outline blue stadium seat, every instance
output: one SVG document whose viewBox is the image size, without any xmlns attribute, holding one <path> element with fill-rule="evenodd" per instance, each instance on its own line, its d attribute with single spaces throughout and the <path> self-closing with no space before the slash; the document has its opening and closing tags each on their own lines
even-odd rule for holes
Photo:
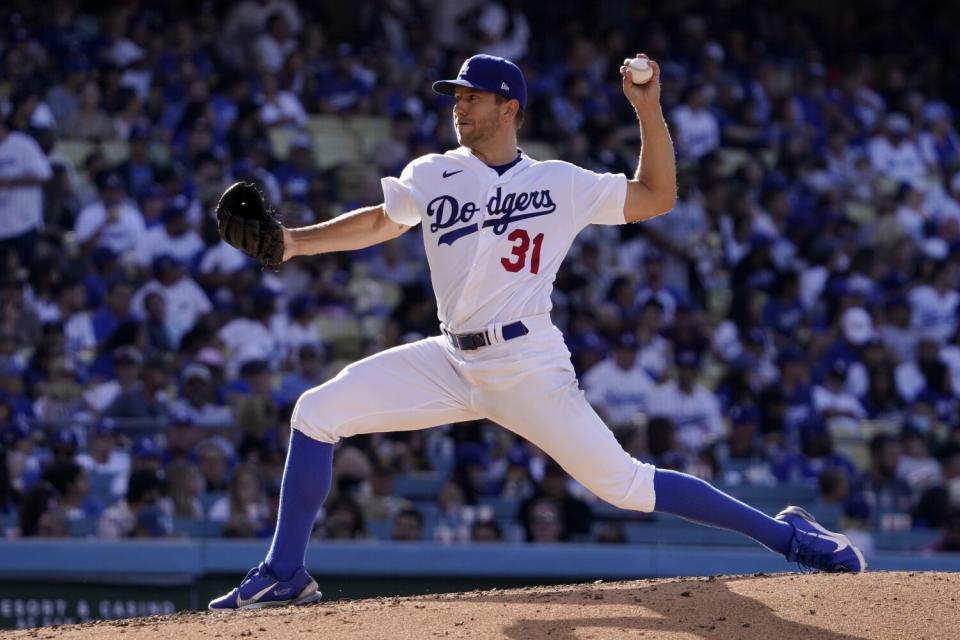
<svg viewBox="0 0 960 640">
<path fill-rule="evenodd" d="M 201 494 L 199 498 L 204 514 L 207 514 L 214 503 L 228 494 L 221 492 L 206 492 Z"/>
<path fill-rule="evenodd" d="M 513 498 L 504 499 L 498 498 L 482 498 L 479 503 L 484 506 L 488 506 L 492 508 L 494 518 L 498 520 L 503 519 L 509 519 L 513 520 L 519 518 L 519 510 L 523 501 L 519 499 Z"/>
<path fill-rule="evenodd" d="M 942 535 L 939 530 L 918 529 L 902 532 L 878 532 L 873 534 L 876 549 L 882 551 L 917 551 L 925 548 L 939 540 Z"/>
<path fill-rule="evenodd" d="M 97 524 L 98 520 L 95 518 L 84 518 L 80 519 L 70 520 L 68 524 L 70 537 L 79 537 L 83 538 L 87 537 L 96 536 L 97 532 Z"/>
<path fill-rule="evenodd" d="M 413 501 L 435 499 L 439 494 L 446 477 L 440 474 L 428 472 L 403 474 L 395 477 L 395 484 L 394 493 Z"/>
<path fill-rule="evenodd" d="M 371 538 L 379 540 L 388 540 L 391 538 L 392 526 L 392 521 L 388 519 L 382 520 L 371 520 L 366 522 L 367 531 Z"/>
<path fill-rule="evenodd" d="M 92 496 L 97 498 L 105 505 L 113 504 L 117 498 L 111 492 L 111 486 L 116 476 L 115 474 L 111 474 L 99 472 L 91 472 L 89 475 L 91 487 L 90 492 Z"/>
<path fill-rule="evenodd" d="M 173 518 L 174 534 L 182 534 L 192 538 L 216 538 L 222 536 L 224 525 L 220 522 L 215 522 L 210 520 L 178 516 Z"/>
</svg>

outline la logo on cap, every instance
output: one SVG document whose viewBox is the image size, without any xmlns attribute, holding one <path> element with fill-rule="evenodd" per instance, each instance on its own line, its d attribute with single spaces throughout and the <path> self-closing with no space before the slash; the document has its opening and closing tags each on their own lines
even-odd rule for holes
<svg viewBox="0 0 960 640">
<path fill-rule="evenodd" d="M 502 82 L 501 85 L 500 89 L 504 91 L 510 91 L 510 89 L 506 82 Z"/>
</svg>

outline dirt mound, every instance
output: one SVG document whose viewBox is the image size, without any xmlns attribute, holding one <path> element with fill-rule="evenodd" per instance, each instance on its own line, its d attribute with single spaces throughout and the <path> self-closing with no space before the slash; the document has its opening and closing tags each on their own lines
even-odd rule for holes
<svg viewBox="0 0 960 640">
<path fill-rule="evenodd" d="M 58 639 L 121 638 L 129 640 L 167 638 L 179 640 L 250 637 L 255 640 L 298 638 L 415 640 L 435 638 L 454 639 L 567 640 L 639 638 L 772 639 L 954 639 L 960 636 L 960 573 L 873 573 L 861 575 L 790 574 L 633 581 L 486 591 L 414 597 L 329 602 L 309 606 L 236 613 L 192 613 L 13 632 L 6 637 Z"/>
</svg>

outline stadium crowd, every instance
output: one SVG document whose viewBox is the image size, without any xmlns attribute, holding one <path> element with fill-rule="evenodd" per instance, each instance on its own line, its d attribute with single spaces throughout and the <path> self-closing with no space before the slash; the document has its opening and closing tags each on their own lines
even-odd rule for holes
<svg viewBox="0 0 960 640">
<path fill-rule="evenodd" d="M 585 229 L 557 277 L 553 310 L 589 400 L 634 457 L 729 485 L 811 485 L 843 514 L 846 526 L 872 532 L 924 528 L 944 531 L 935 548 L 960 552 L 960 137 L 956 128 L 960 89 L 950 3 L 925 13 L 924 3 L 813 9 L 801 3 L 679 3 L 656 7 L 634 2 L 418 1 L 295 4 L 288 0 L 168 3 L 129 0 L 100 13 L 77 0 L 31 3 L 14 0 L 0 8 L 0 391 L 0 509 L 9 536 L 69 536 L 78 521 L 95 523 L 86 533 L 106 537 L 173 535 L 177 518 L 218 523 L 224 535 L 269 537 L 275 520 L 291 410 L 298 396 L 359 357 L 437 332 L 436 312 L 418 232 L 357 253 L 300 258 L 268 273 L 220 240 L 212 210 L 221 191 L 235 179 L 256 180 L 290 226 L 315 222 L 381 199 L 377 177 L 398 174 L 410 158 L 455 147 L 447 99 L 429 91 L 432 79 L 454 75 L 464 57 L 478 51 L 506 56 L 522 64 L 532 96 L 520 137 L 534 148 L 599 172 L 634 172 L 640 140 L 616 72 L 622 58 L 642 49 L 663 66 L 662 100 L 679 159 L 679 201 L 674 211 L 646 224 Z M 349 439 L 337 449 L 335 489 L 316 525 L 317 538 L 466 541 L 624 540 L 616 524 L 596 522 L 597 503 L 540 452 L 496 425 L 482 422 Z M 310 122 L 385 122 L 384 134 L 355 158 L 328 165 Z M 394 491 L 401 477 L 426 470 L 441 478 L 429 512 Z M 518 506 L 506 520 L 494 516 L 490 499 Z M 893 36 L 911 47 L 895 56 L 881 48 Z"/>
</svg>

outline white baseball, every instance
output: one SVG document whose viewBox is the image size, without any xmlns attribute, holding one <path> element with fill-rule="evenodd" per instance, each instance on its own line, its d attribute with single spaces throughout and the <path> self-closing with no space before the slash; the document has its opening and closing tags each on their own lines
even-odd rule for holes
<svg viewBox="0 0 960 640">
<path fill-rule="evenodd" d="M 628 67 L 632 82 L 638 85 L 644 84 L 652 78 L 653 74 L 653 70 L 649 64 L 649 60 L 645 58 L 632 58 L 628 64 Z"/>
</svg>

